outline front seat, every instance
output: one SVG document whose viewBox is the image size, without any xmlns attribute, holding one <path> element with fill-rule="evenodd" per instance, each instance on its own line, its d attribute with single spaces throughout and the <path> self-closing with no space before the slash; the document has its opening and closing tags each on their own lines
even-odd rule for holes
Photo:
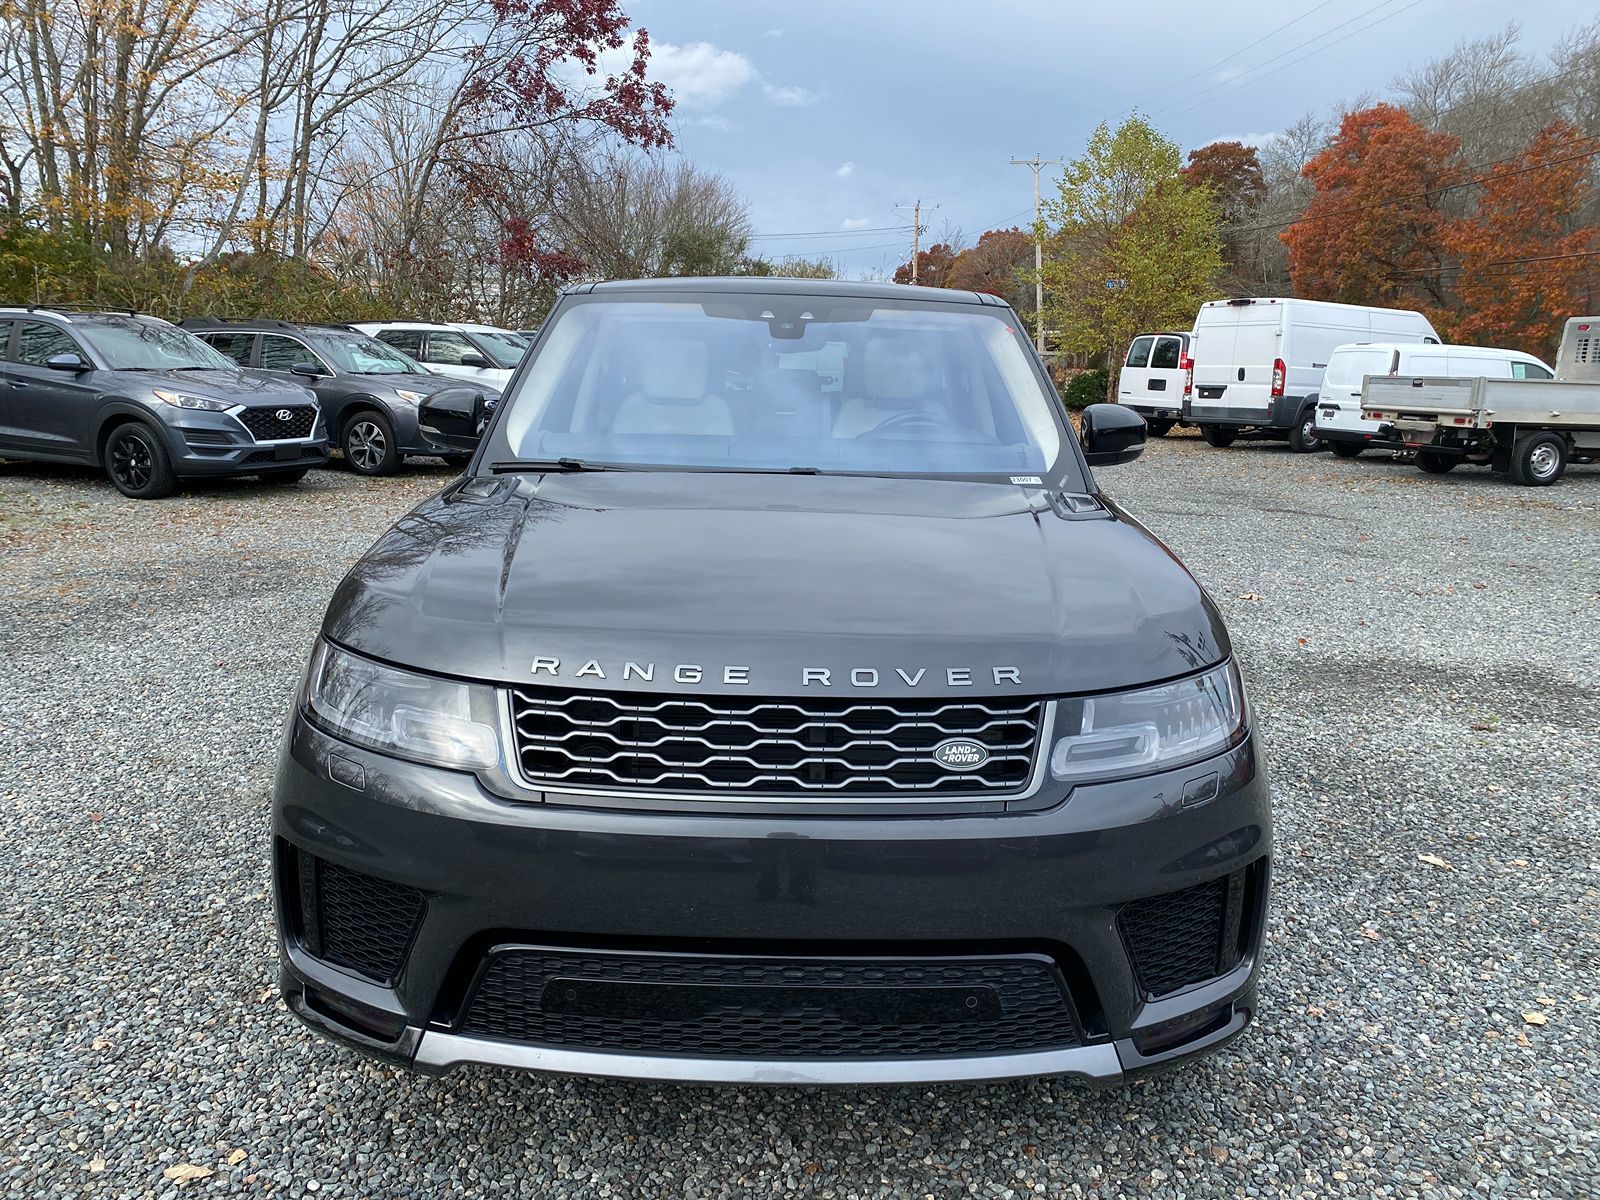
<svg viewBox="0 0 1600 1200">
<path fill-rule="evenodd" d="M 638 350 L 634 371 L 635 388 L 622 400 L 613 419 L 612 432 L 619 434 L 732 436 L 733 424 L 729 407 L 721 396 L 708 393 L 709 355 L 705 343 L 678 339 L 660 339 L 643 344 Z"/>
<path fill-rule="evenodd" d="M 923 352 L 905 339 L 877 337 L 867 340 L 862 348 L 861 393 L 845 400 L 834 423 L 834 437 L 852 438 L 872 430 L 896 413 L 913 411 L 948 419 L 946 408 L 933 395 L 936 377 Z M 906 436 L 922 436 L 913 426 Z"/>
</svg>

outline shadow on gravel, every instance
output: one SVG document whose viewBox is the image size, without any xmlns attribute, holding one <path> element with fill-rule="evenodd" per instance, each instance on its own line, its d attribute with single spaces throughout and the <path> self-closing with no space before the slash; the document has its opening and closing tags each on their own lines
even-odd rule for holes
<svg viewBox="0 0 1600 1200">
<path fill-rule="evenodd" d="M 297 488 L 314 486 L 330 474 L 353 476 L 341 458 L 335 457 L 323 466 L 312 468 L 302 480 L 294 484 L 267 484 L 253 474 L 208 478 L 187 478 L 180 480 L 178 491 L 165 501 L 181 500 L 186 495 L 230 496 L 253 491 L 268 491 L 274 494 L 292 494 Z M 101 469 L 86 466 L 0 459 L 0 481 L 36 482 L 43 485 L 76 483 L 102 486 L 108 496 L 115 496 L 115 489 Z M 364 484 L 380 488 L 387 482 L 413 476 L 445 480 L 461 473 L 459 469 L 433 458 L 419 458 L 406 461 L 395 476 L 360 480 Z"/>
</svg>

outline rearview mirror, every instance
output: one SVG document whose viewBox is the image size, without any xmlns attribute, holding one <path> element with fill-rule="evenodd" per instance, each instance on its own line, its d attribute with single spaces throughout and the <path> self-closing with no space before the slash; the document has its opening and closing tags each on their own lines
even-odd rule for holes
<svg viewBox="0 0 1600 1200">
<path fill-rule="evenodd" d="M 310 361 L 302 361 L 291 364 L 290 373 L 300 376 L 318 378 L 323 377 L 325 373 L 317 363 Z"/>
<path fill-rule="evenodd" d="M 1106 403 L 1088 405 L 1082 412 L 1080 434 L 1087 462 L 1092 466 L 1110 465 L 1132 461 L 1144 452 L 1146 436 L 1146 422 L 1140 414 L 1121 405 Z"/>
<path fill-rule="evenodd" d="M 492 363 L 482 354 L 468 353 L 463 355 L 460 360 L 460 365 L 475 368 L 490 368 Z"/>
<path fill-rule="evenodd" d="M 89 364 L 77 352 L 65 352 L 48 357 L 44 365 L 50 369 L 77 373 L 91 369 Z"/>
</svg>

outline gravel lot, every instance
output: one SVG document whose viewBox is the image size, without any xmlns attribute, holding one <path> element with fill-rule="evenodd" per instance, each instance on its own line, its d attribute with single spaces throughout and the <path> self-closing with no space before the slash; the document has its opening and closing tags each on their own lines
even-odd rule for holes
<svg viewBox="0 0 1600 1200">
<path fill-rule="evenodd" d="M 341 573 L 389 521 L 450 477 L 427 462 L 385 482 L 321 470 L 293 489 L 217 483 L 156 504 L 125 501 L 89 472 L 0 464 L 0 837 L 0 1193 L 9 1196 L 834 1196 L 1597 1196 L 1600 1186 L 1600 468 L 1578 468 L 1552 490 L 1515 489 L 1475 469 L 1431 478 L 1402 463 L 1295 456 L 1271 442 L 1218 451 L 1176 435 L 1101 479 L 1180 553 L 1223 606 L 1246 668 L 1273 766 L 1279 829 L 1277 883 L 1260 1020 L 1241 1044 L 1194 1067 L 1103 1093 L 1060 1082 L 938 1089 L 806 1092 L 678 1089 L 465 1071 L 437 1080 L 401 1075 L 310 1037 L 277 1003 L 265 857 L 268 795 L 279 724 L 326 600 Z M 184 1163 L 214 1172 L 183 1186 L 163 1174 Z"/>
</svg>

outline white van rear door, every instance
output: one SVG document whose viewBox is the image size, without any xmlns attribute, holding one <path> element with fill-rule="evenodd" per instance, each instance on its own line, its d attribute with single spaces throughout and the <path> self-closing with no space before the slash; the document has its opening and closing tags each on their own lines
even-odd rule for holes
<svg viewBox="0 0 1600 1200">
<path fill-rule="evenodd" d="M 1155 339 L 1153 335 L 1141 335 L 1131 342 L 1119 375 L 1118 386 L 1118 398 L 1120 403 L 1133 403 L 1145 393 L 1150 373 L 1149 362 Z"/>
<path fill-rule="evenodd" d="M 1273 366 L 1279 355 L 1282 305 L 1252 304 L 1220 304 L 1204 307 L 1197 320 L 1194 384 L 1190 415 L 1201 424 L 1210 416 L 1242 421 L 1265 421 L 1270 411 Z"/>
</svg>

